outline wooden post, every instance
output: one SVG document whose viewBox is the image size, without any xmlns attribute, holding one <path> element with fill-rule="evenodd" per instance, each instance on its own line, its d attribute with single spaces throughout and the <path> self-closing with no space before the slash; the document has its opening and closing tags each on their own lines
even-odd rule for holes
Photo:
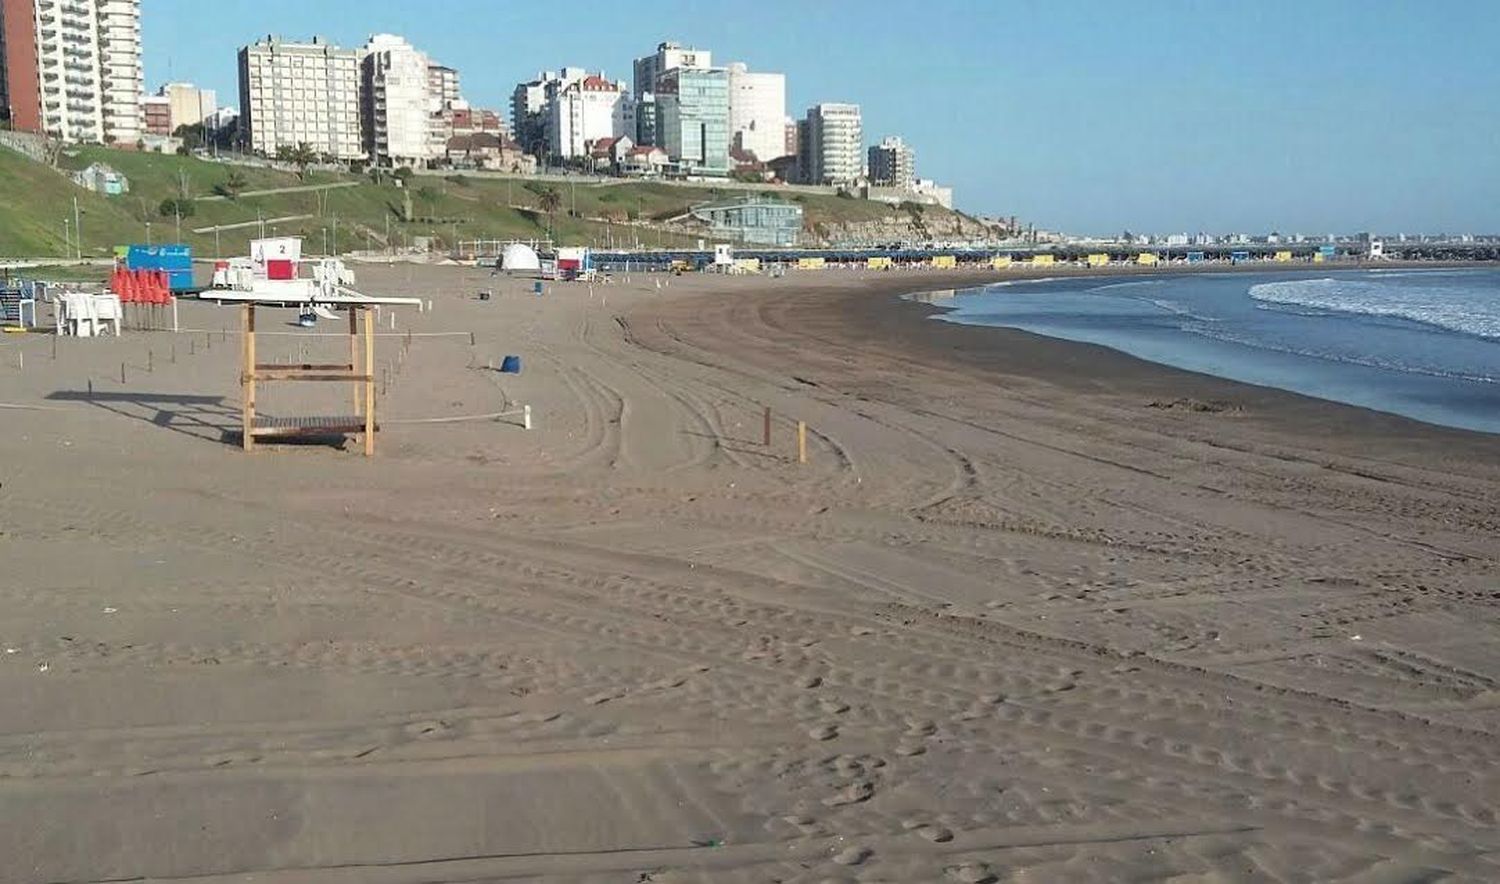
<svg viewBox="0 0 1500 884">
<path fill-rule="evenodd" d="M 243 449 L 247 452 L 252 451 L 254 446 L 254 433 L 256 380 L 255 369 L 256 364 L 255 345 L 255 307 L 253 303 L 245 303 L 242 315 L 243 334 L 242 417 Z"/>
<path fill-rule="evenodd" d="M 766 406 L 764 410 L 763 435 L 763 446 L 770 447 L 772 443 L 772 411 L 770 406 Z"/>
<path fill-rule="evenodd" d="M 375 444 L 375 398 L 373 372 L 375 354 L 374 349 L 375 341 L 373 323 L 373 314 L 367 306 L 364 310 L 365 355 L 365 427 L 364 452 L 367 457 L 373 456 Z"/>
<path fill-rule="evenodd" d="M 801 464 L 807 464 L 806 427 L 805 422 L 799 420 L 797 433 L 798 453 L 798 462 Z"/>
<path fill-rule="evenodd" d="M 349 339 L 351 372 L 360 373 L 360 367 L 357 310 L 350 307 L 349 312 Z M 361 388 L 359 384 L 353 385 L 352 400 L 355 417 L 362 414 L 361 401 Z"/>
</svg>

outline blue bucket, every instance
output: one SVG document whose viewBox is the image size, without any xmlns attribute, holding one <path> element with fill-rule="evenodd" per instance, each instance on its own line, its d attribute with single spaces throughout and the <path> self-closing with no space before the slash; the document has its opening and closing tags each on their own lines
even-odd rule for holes
<svg viewBox="0 0 1500 884">
<path fill-rule="evenodd" d="M 519 356 L 512 355 L 508 355 L 503 358 L 500 369 L 501 373 L 520 373 L 521 369 L 521 361 Z"/>
</svg>

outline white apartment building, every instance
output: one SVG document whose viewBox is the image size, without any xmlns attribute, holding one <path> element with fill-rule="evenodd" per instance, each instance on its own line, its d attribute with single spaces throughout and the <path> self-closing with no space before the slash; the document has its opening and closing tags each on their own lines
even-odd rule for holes
<svg viewBox="0 0 1500 884">
<path fill-rule="evenodd" d="M 430 109 L 433 113 L 464 104 L 461 94 L 459 73 L 456 69 L 439 64 L 431 63 L 428 70 L 428 84 L 429 98 L 432 104 Z"/>
<path fill-rule="evenodd" d="M 433 86 L 443 89 L 442 76 L 433 77 L 433 65 L 427 57 L 398 35 L 380 34 L 371 37 L 361 51 L 361 80 L 363 147 L 373 162 L 385 166 L 420 165 L 435 156 L 432 134 L 432 116 L 440 107 L 441 95 L 434 95 Z M 455 92 L 457 80 L 455 71 L 453 82 Z"/>
<path fill-rule="evenodd" d="M 307 143 L 315 150 L 342 159 L 359 159 L 366 156 L 361 146 L 359 87 L 360 76 L 358 51 L 338 48 L 315 37 L 310 43 L 287 42 L 270 36 L 239 50 L 240 131 L 244 146 L 254 151 L 273 156 L 279 147 Z"/>
<path fill-rule="evenodd" d="M 0 26 L 4 31 L 7 111 L 13 128 L 52 135 L 66 141 L 135 143 L 142 135 L 141 104 L 143 93 L 139 0 L 6 0 L 0 13 Z"/>
<path fill-rule="evenodd" d="M 586 76 L 586 70 L 578 67 L 565 67 L 558 71 L 540 71 L 535 80 L 519 83 L 513 91 L 511 102 L 512 130 L 523 151 L 539 155 L 548 149 L 549 129 L 549 97 L 567 85 Z"/>
<path fill-rule="evenodd" d="M 556 81 L 549 85 L 546 107 L 547 125 L 547 149 L 554 157 L 571 158 L 588 156 L 593 142 L 605 138 L 636 135 L 634 104 L 623 81 L 611 82 L 598 73 L 569 81 Z"/>
<path fill-rule="evenodd" d="M 915 151 L 898 136 L 888 136 L 868 150 L 868 167 L 870 183 L 874 185 L 910 190 L 916 181 L 915 160 Z"/>
<path fill-rule="evenodd" d="M 805 182 L 815 184 L 842 184 L 854 182 L 863 176 L 864 156 L 861 108 L 856 104 L 824 103 L 811 108 L 807 111 L 805 128 L 807 148 L 801 159 Z"/>
<path fill-rule="evenodd" d="M 167 98 L 170 110 L 170 131 L 175 132 L 179 127 L 197 125 L 215 114 L 217 108 L 215 91 L 198 88 L 190 83 L 169 83 L 162 86 L 158 95 Z"/>
<path fill-rule="evenodd" d="M 728 66 L 730 128 L 732 144 L 742 150 L 752 152 L 760 162 L 769 162 L 786 154 L 786 83 L 784 74 L 776 73 L 750 72 L 744 63 L 734 63 Z"/>
<path fill-rule="evenodd" d="M 638 101 L 645 93 L 655 93 L 657 80 L 666 72 L 679 67 L 696 68 L 712 68 L 712 55 L 710 51 L 683 46 L 671 41 L 659 44 L 653 54 L 634 60 L 634 94 Z"/>
<path fill-rule="evenodd" d="M 141 0 L 95 0 L 98 12 L 98 20 L 104 136 L 106 140 L 130 144 L 140 138 L 143 128 L 140 101 L 144 93 L 144 73 L 142 63 L 141 22 Z M 64 2 L 63 9 L 76 8 L 81 5 L 76 2 Z"/>
</svg>

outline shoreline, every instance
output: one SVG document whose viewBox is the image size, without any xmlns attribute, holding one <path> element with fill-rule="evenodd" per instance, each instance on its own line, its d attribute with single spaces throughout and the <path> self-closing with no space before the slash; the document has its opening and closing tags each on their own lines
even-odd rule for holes
<svg viewBox="0 0 1500 884">
<path fill-rule="evenodd" d="M 928 331 L 932 327 L 976 331 L 980 334 L 936 332 L 943 344 L 920 347 L 921 354 L 941 358 L 946 353 L 958 354 L 965 363 L 974 367 L 1055 381 L 1079 391 L 1129 396 L 1131 391 L 1117 382 L 1132 378 L 1142 393 L 1160 397 L 1179 387 L 1193 390 L 1186 398 L 1229 401 L 1284 415 L 1295 413 L 1301 426 L 1284 426 L 1287 431 L 1297 432 L 1331 420 L 1344 432 L 1361 432 L 1410 438 L 1426 431 L 1492 440 L 1500 446 L 1500 433 L 1434 423 L 1396 413 L 1153 361 L 1110 346 L 1041 334 L 1014 327 L 931 321 L 933 317 L 953 311 L 951 306 L 919 300 L 921 296 L 946 289 L 924 287 L 888 295 L 888 308 L 907 315 L 906 319 L 928 320 L 911 323 Z M 1014 348 L 1019 339 L 1035 354 L 1046 354 L 1051 369 L 1032 363 L 1020 366 L 984 352 L 985 332 L 996 333 L 994 349 Z M 1484 262 L 1460 262 L 1438 267 L 1421 262 L 1382 265 L 1401 270 L 1489 269 Z M 1017 280 L 1010 276 L 953 288 L 958 290 Z M 879 317 L 873 324 L 891 334 L 888 318 Z M 1203 272 L 1185 269 L 1165 275 L 1188 275 Z M 1369 267 L 1343 268 L 1343 272 L 1368 271 Z M 1146 275 L 1142 273 L 1124 273 L 1117 278 Z M 1100 274 L 1094 278 L 1104 281 L 1115 276 Z M 1087 271 L 1066 277 L 1092 276 Z M 1255 267 L 1259 273 L 1278 272 Z"/>
</svg>

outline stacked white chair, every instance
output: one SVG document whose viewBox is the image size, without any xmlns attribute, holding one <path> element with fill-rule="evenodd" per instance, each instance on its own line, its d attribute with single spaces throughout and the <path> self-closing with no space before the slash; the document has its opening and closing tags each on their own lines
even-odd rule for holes
<svg viewBox="0 0 1500 884">
<path fill-rule="evenodd" d="M 94 328 L 96 334 L 100 334 L 112 323 L 112 333 L 117 337 L 121 335 L 122 307 L 119 297 L 112 293 L 91 295 L 90 304 L 91 316 Z"/>
</svg>

